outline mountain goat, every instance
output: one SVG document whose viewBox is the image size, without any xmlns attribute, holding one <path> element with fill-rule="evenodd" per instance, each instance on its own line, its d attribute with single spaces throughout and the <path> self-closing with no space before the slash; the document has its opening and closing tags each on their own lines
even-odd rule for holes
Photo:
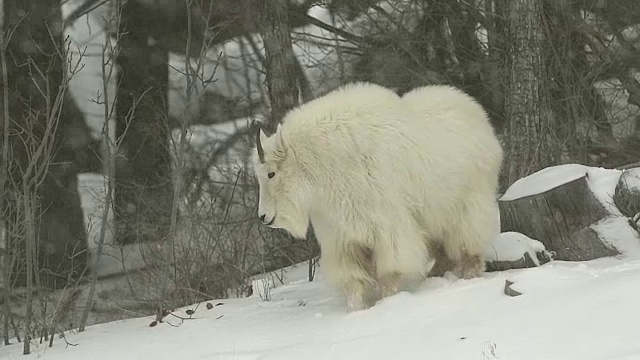
<svg viewBox="0 0 640 360">
<path fill-rule="evenodd" d="M 442 274 L 448 269 L 461 278 L 476 277 L 484 271 L 483 250 L 488 241 L 499 232 L 496 194 L 502 158 L 502 149 L 482 107 L 466 94 L 449 86 L 429 86 L 413 90 L 402 97 L 388 89 L 370 83 L 351 83 L 288 112 L 274 134 L 268 137 L 262 130 L 258 131 L 252 162 L 259 185 L 258 217 L 269 227 L 284 229 L 297 238 L 304 238 L 311 222 L 321 249 L 320 263 L 326 277 L 345 292 L 348 311 L 369 308 L 377 299 L 397 293 L 402 279 L 421 280 L 437 267 Z"/>
</svg>

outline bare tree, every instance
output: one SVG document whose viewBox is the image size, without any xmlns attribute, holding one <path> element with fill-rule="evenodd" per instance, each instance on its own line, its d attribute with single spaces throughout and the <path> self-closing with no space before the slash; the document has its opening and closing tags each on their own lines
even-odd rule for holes
<svg viewBox="0 0 640 360">
<path fill-rule="evenodd" d="M 76 170 L 73 165 L 73 151 L 66 133 L 69 129 L 68 119 L 60 120 L 63 114 L 72 104 L 65 104 L 69 80 L 80 68 L 80 62 L 72 63 L 67 60 L 66 42 L 63 41 L 59 1 L 52 0 L 44 3 L 38 1 L 10 2 L 5 3 L 7 26 L 13 34 L 8 43 L 8 49 L 13 60 L 5 78 L 12 96 L 4 103 L 9 109 L 9 116 L 4 116 L 5 127 L 9 127 L 8 145 L 14 156 L 9 163 L 9 191 L 15 211 L 9 225 L 12 244 L 17 264 L 25 264 L 18 272 L 26 281 L 26 311 L 24 323 L 24 354 L 30 353 L 30 342 L 33 335 L 32 319 L 33 315 L 32 307 L 34 291 L 41 287 L 40 278 L 48 279 L 47 284 L 56 287 L 66 284 L 86 267 L 86 239 L 77 190 Z"/>
<path fill-rule="evenodd" d="M 36 230 L 40 242 L 47 242 L 47 247 L 39 246 L 39 259 L 41 267 L 46 267 L 47 285 L 54 287 L 64 286 L 67 282 L 67 270 L 74 272 L 76 276 L 83 271 L 86 264 L 86 237 L 77 187 L 77 168 L 75 161 L 78 151 L 86 144 L 81 135 L 72 136 L 76 122 L 84 125 L 84 120 L 69 94 L 63 89 L 72 65 L 67 62 L 65 42 L 63 40 L 59 1 L 35 1 L 5 1 L 5 25 L 12 35 L 7 44 L 7 77 L 9 118 L 3 116 L 3 123 L 10 128 L 7 142 L 12 154 L 13 166 L 9 167 L 9 176 L 21 177 L 35 157 L 29 154 L 35 150 L 25 144 L 42 143 L 47 134 L 48 121 L 56 120 L 56 126 L 51 133 L 51 164 L 44 169 L 46 176 L 37 189 L 39 206 L 37 215 L 38 221 Z M 59 94 L 62 98 L 59 104 L 55 102 Z M 30 135 L 27 128 L 33 131 Z M 49 158 L 41 157 L 42 161 Z"/>
<path fill-rule="evenodd" d="M 115 187 L 115 163 L 122 137 L 114 139 L 112 135 L 111 123 L 113 118 L 115 107 L 110 101 L 109 84 L 113 77 L 114 65 L 119 50 L 118 45 L 119 39 L 117 30 L 122 9 L 117 0 L 110 3 L 108 18 L 105 19 L 106 27 L 116 34 L 116 38 L 106 37 L 106 41 L 102 48 L 101 57 L 102 92 L 96 102 L 101 103 L 103 107 L 102 146 L 101 153 L 103 162 L 103 170 L 105 178 L 104 184 L 106 189 L 102 204 L 102 210 L 99 235 L 97 241 L 97 247 L 93 261 L 94 270 L 91 274 L 91 281 L 86 303 L 80 321 L 78 328 L 80 332 L 84 331 L 92 308 L 98 279 L 97 267 L 100 262 L 105 244 L 105 240 L 108 227 L 109 212 L 113 209 L 113 195 Z M 130 124 L 130 117 L 125 122 Z"/>
<path fill-rule="evenodd" d="M 0 63 L 2 75 L 2 136 L 2 152 L 0 156 L 0 259 L 0 270 L 2 273 L 4 313 L 3 320 L 3 330 L 2 335 L 4 339 L 4 344 L 9 346 L 9 317 L 10 307 L 9 303 L 10 289 L 10 258 L 8 254 L 7 232 L 6 228 L 8 220 L 8 214 L 4 211 L 5 207 L 5 190 L 8 178 L 8 171 L 7 171 L 9 151 L 9 105 L 8 103 L 9 95 L 7 59 L 6 55 L 7 49 L 7 33 L 5 30 L 5 21 L 4 0 L 0 4 Z"/>
</svg>

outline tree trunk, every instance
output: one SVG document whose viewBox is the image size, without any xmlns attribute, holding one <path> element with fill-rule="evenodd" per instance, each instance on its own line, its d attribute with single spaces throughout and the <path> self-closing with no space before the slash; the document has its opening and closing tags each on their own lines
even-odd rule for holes
<svg viewBox="0 0 640 360">
<path fill-rule="evenodd" d="M 555 121 L 547 94 L 547 72 L 543 58 L 545 38 L 543 28 L 542 2 L 538 0 L 513 0 L 505 2 L 506 10 L 508 36 L 507 40 L 508 68 L 508 77 L 505 104 L 505 116 L 507 120 L 505 145 L 506 155 L 503 173 L 503 186 L 510 184 L 519 179 L 557 161 L 558 150 L 553 141 Z"/>
<path fill-rule="evenodd" d="M 584 176 L 543 193 L 515 199 L 503 200 L 499 202 L 502 232 L 512 231 L 519 232 L 542 242 L 547 250 L 555 253 L 554 260 L 583 261 L 608 256 L 614 256 L 618 254 L 617 250 L 601 240 L 596 232 L 588 226 L 610 215 L 595 197 L 589 188 Z"/>
<path fill-rule="evenodd" d="M 7 70 L 8 101 L 9 115 L 11 122 L 8 142 L 12 156 L 7 159 L 9 171 L 6 186 L 6 203 L 2 205 L 5 213 L 16 206 L 10 199 L 16 199 L 15 192 L 21 190 L 21 182 L 29 163 L 44 171 L 40 174 L 34 173 L 30 181 L 35 181 L 35 186 L 30 188 L 38 194 L 37 214 L 38 264 L 43 284 L 53 287 L 63 287 L 85 269 L 87 254 L 87 239 L 77 186 L 78 160 L 87 158 L 86 152 L 90 139 L 83 117 L 66 88 L 66 81 L 63 67 L 68 66 L 63 41 L 60 0 L 37 1 L 33 0 L 6 0 L 4 4 L 6 26 L 4 31 L 13 32 L 8 45 Z M 19 229 L 19 218 L 13 217 L 7 225 L 12 242 L 20 241 L 13 231 Z M 25 274 L 23 270 L 17 276 L 19 285 L 25 285 Z M 62 96 L 62 104 L 56 105 L 57 96 Z M 53 126 L 56 131 L 46 131 L 47 126 Z M 3 116 L 1 122 L 10 121 Z M 38 148 L 44 151 L 38 155 Z"/>
<path fill-rule="evenodd" d="M 146 29 L 141 27 L 145 13 L 136 10 L 134 1 L 125 2 L 119 27 L 120 37 L 120 51 L 117 58 L 119 84 L 116 103 L 116 138 L 122 140 L 120 151 L 125 154 L 125 159 L 119 162 L 116 172 L 115 207 L 116 237 L 122 244 L 137 241 L 162 240 L 168 231 L 172 199 L 172 184 L 170 170 L 169 143 L 169 130 L 173 124 L 169 124 L 167 96 L 168 82 L 168 53 L 158 46 L 157 40 L 147 35 Z"/>
<path fill-rule="evenodd" d="M 504 0 L 485 0 L 485 8 L 487 27 L 488 56 L 486 60 L 480 76 L 487 80 L 485 80 L 488 92 L 487 96 L 491 99 L 487 107 L 494 120 L 493 122 L 496 126 L 496 131 L 502 133 L 505 125 L 504 108 L 506 95 L 504 78 L 505 70 L 504 65 L 505 59 L 502 54 L 505 48 L 505 18 L 503 12 L 505 9 Z"/>
<path fill-rule="evenodd" d="M 258 16 L 258 22 L 265 48 L 265 68 L 269 99 L 271 107 L 270 118 L 267 128 L 271 131 L 275 131 L 277 125 L 288 111 L 299 104 L 299 92 L 297 78 L 298 72 L 291 42 L 288 0 L 274 0 L 272 1 L 261 1 L 260 5 L 262 10 Z"/>
</svg>

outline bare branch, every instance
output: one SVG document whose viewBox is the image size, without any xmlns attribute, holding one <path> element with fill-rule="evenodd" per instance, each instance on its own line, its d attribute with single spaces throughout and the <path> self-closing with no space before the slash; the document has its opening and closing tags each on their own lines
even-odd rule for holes
<svg viewBox="0 0 640 360">
<path fill-rule="evenodd" d="M 67 28 L 70 24 L 74 22 L 81 17 L 91 12 L 101 6 L 109 2 L 111 0 L 86 0 L 86 1 L 64 19 L 63 28 Z"/>
<path fill-rule="evenodd" d="M 363 45 L 368 45 L 374 43 L 374 39 L 368 39 L 348 32 L 323 22 L 318 19 L 306 14 L 305 19 L 311 24 L 328 31 L 332 33 L 342 37 L 356 44 Z"/>
</svg>

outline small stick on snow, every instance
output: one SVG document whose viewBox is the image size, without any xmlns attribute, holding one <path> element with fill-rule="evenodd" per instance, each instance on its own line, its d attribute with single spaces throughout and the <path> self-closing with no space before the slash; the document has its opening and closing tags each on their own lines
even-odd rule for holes
<svg viewBox="0 0 640 360">
<path fill-rule="evenodd" d="M 511 288 L 511 285 L 515 284 L 513 282 L 509 280 L 505 280 L 504 293 L 509 296 L 513 297 L 518 296 L 523 294 Z"/>
</svg>

